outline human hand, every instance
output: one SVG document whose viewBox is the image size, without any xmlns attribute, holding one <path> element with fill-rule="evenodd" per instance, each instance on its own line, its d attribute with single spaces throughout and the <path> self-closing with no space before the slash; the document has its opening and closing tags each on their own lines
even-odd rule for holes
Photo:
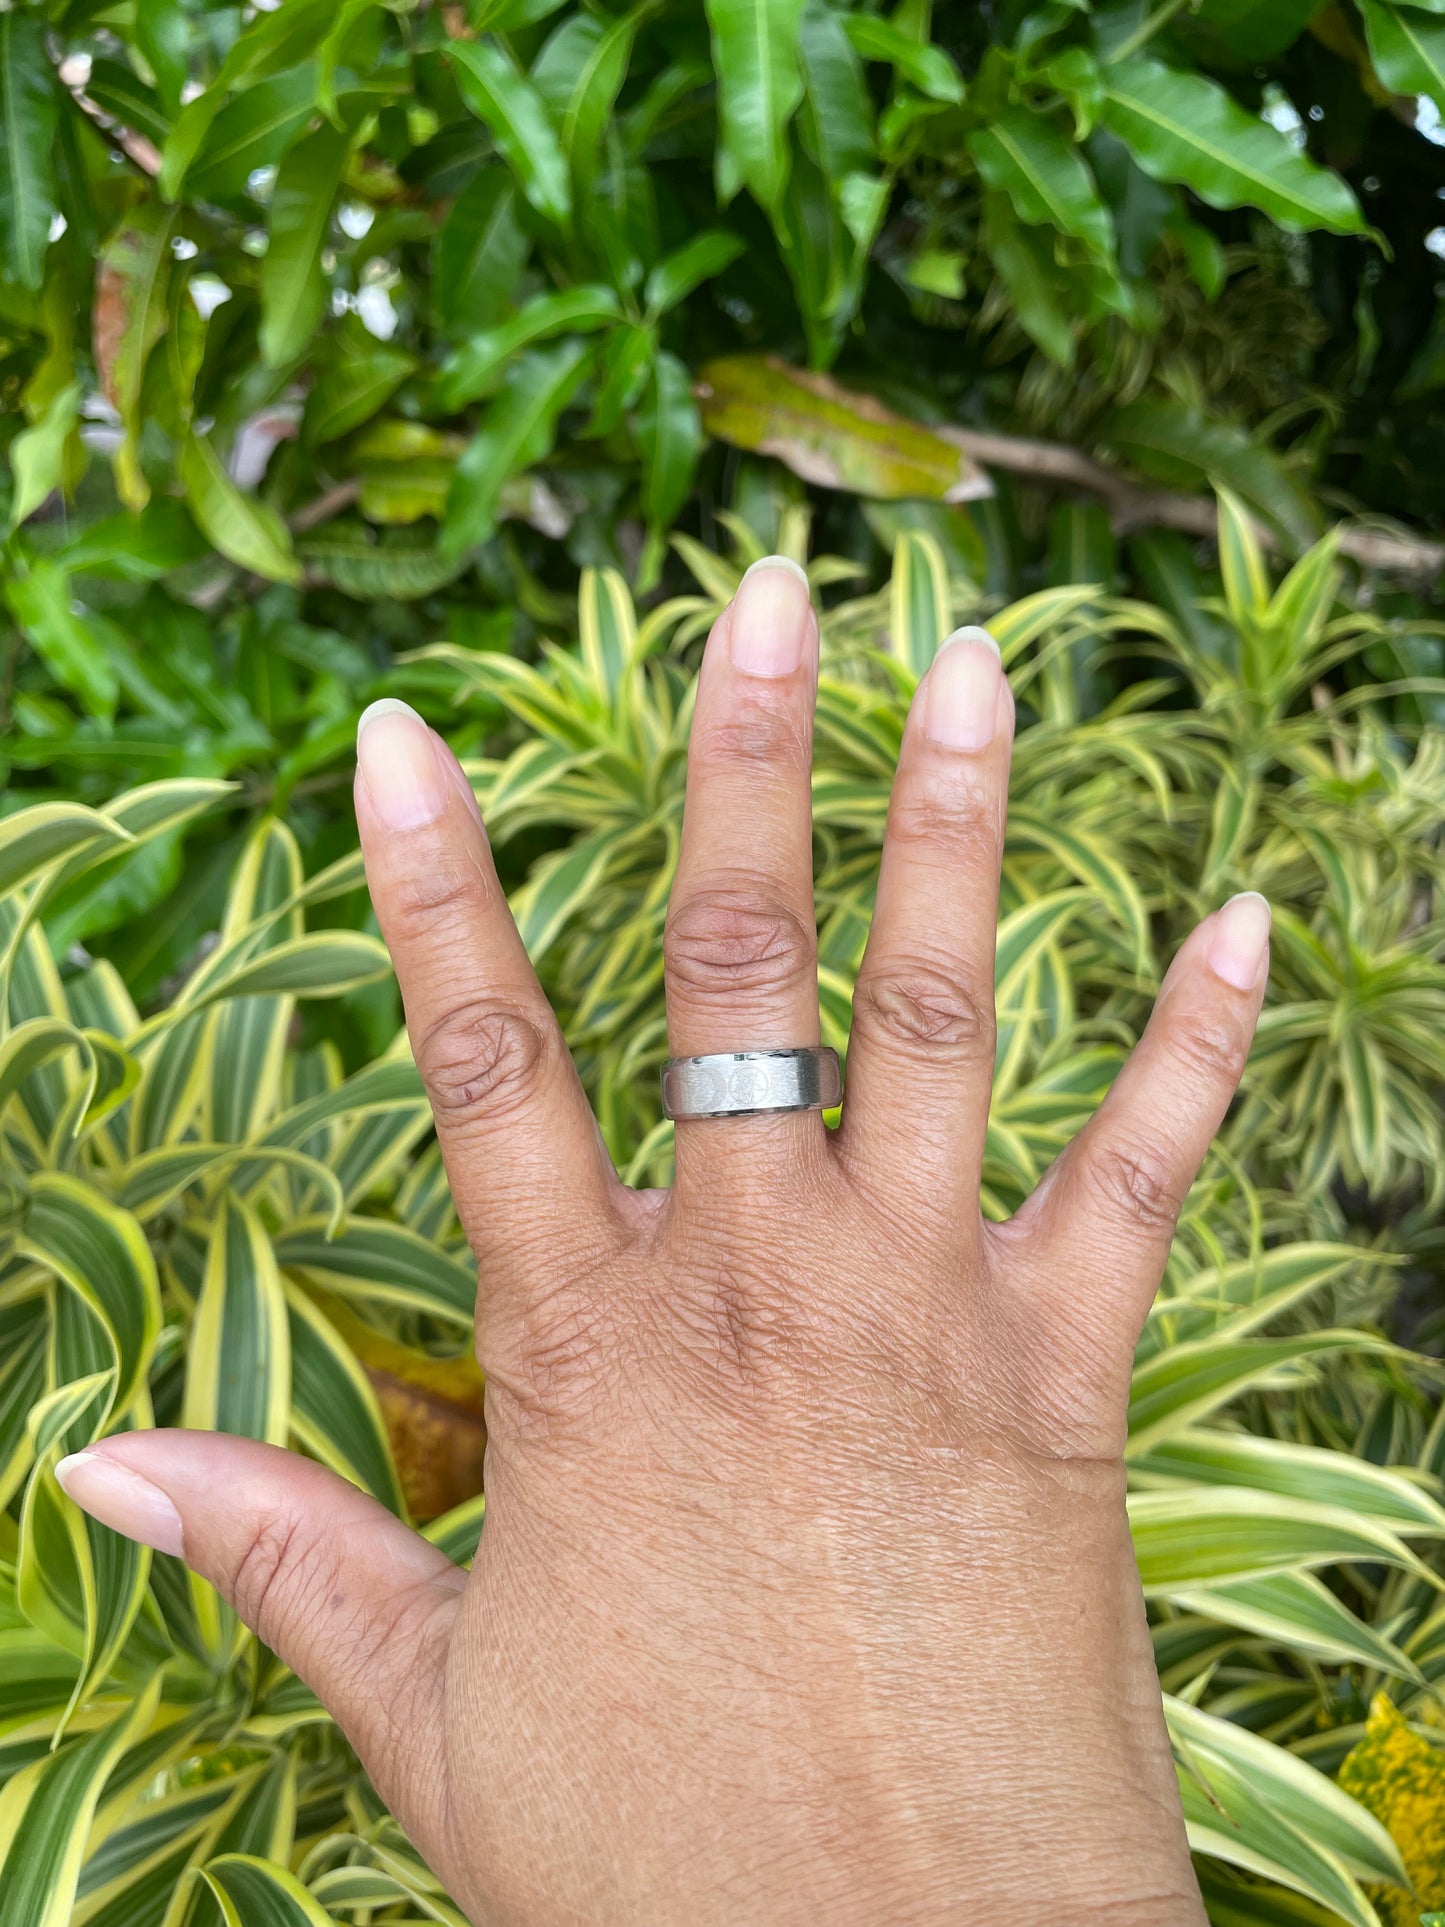
<svg viewBox="0 0 1445 1927">
<path fill-rule="evenodd" d="M 118 1434 L 63 1464 L 65 1490 L 100 1520 L 188 1561 L 323 1699 L 421 1851 L 479 1927 L 719 1927 L 1036 1921 L 1042 1901 L 1056 1920 L 1170 1926 L 1201 1921 L 1124 1508 L 1122 1452 L 1132 1347 L 1163 1270 L 1177 1213 L 1240 1074 L 1267 979 L 1268 907 L 1236 898 L 1190 936 L 1165 980 L 1150 1027 L 1099 1112 L 1009 1224 L 984 1223 L 978 1205 L 993 1060 L 993 950 L 1013 705 L 994 647 L 975 629 L 944 647 L 913 702 L 895 787 L 872 931 L 857 989 L 843 1124 L 831 1135 L 816 1111 L 679 1122 L 673 1191 L 633 1193 L 619 1183 L 501 895 L 476 804 L 454 757 L 408 710 L 385 704 L 362 720 L 356 803 L 372 896 L 394 960 L 460 1217 L 479 1259 L 478 1351 L 487 1375 L 487 1522 L 470 1576 L 370 1499 L 315 1463 L 246 1440 L 176 1431 Z M 679 1055 L 818 1041 L 808 773 L 818 629 L 798 570 L 775 561 L 752 570 L 707 642 L 692 732 L 685 829 L 666 943 L 670 1044 Z"/>
</svg>

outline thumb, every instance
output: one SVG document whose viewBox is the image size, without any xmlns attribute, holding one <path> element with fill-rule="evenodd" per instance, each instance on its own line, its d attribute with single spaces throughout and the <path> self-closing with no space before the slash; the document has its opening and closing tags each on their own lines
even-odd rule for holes
<svg viewBox="0 0 1445 1927">
<path fill-rule="evenodd" d="M 179 1557 L 217 1589 L 248 1627 L 318 1695 L 356 1750 L 384 1799 L 427 1834 L 425 1807 L 441 1796 L 444 1775 L 442 1697 L 445 1655 L 466 1575 L 443 1554 L 375 1501 L 328 1469 L 279 1448 L 222 1433 L 163 1429 L 114 1435 L 58 1463 L 55 1475 L 66 1495 L 96 1520 L 158 1551 Z"/>
</svg>

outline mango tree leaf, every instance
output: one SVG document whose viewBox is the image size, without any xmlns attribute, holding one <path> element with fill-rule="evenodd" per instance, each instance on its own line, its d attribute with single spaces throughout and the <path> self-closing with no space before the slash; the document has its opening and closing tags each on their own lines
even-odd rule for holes
<svg viewBox="0 0 1445 1927">
<path fill-rule="evenodd" d="M 285 522 L 270 505 L 241 491 L 228 474 L 207 438 L 192 432 L 181 446 L 179 472 L 189 508 L 199 528 L 215 549 L 238 566 L 274 581 L 297 584 L 302 578 Z"/>
<path fill-rule="evenodd" d="M 82 393 L 81 383 L 73 381 L 57 391 L 38 420 L 14 436 L 8 451 L 14 483 L 10 512 L 10 528 L 15 529 L 66 484 L 67 451 L 78 420 Z"/>
<path fill-rule="evenodd" d="M 811 143 L 814 158 L 827 177 L 837 182 L 871 168 L 874 156 L 872 110 L 862 69 L 844 22 L 853 17 L 841 14 L 825 0 L 807 0 L 801 20 L 799 48 L 806 88 L 805 139 Z"/>
<path fill-rule="evenodd" d="M 139 461 L 142 386 L 151 352 L 168 330 L 169 296 L 173 262 L 172 243 L 177 225 L 177 211 L 152 200 L 135 208 L 106 248 L 97 277 L 92 327 L 98 377 L 106 394 L 120 415 L 124 434 L 115 456 L 116 483 L 122 502 L 134 512 L 144 508 L 151 494 Z"/>
<path fill-rule="evenodd" d="M 1094 254 L 1109 260 L 1114 252 L 1113 222 L 1080 152 L 1053 121 L 1025 107 L 1013 107 L 996 116 L 970 136 L 969 149 L 982 177 L 992 188 L 1007 193 L 1021 219 L 1033 225 L 1051 225 L 1083 242 Z"/>
<path fill-rule="evenodd" d="M 315 69 L 310 63 L 285 69 L 246 88 L 216 112 L 213 104 L 214 121 L 203 133 L 201 148 L 185 177 L 188 198 L 239 200 L 245 195 L 249 179 L 257 168 L 278 165 L 291 143 L 309 123 L 315 111 Z M 200 114 L 221 90 L 219 83 L 184 109 L 168 142 L 160 182 L 165 193 L 167 178 L 165 166 L 180 148 L 189 115 Z M 289 4 L 260 19 L 278 21 L 298 10 Z"/>
<path fill-rule="evenodd" d="M 1288 467 L 1237 423 L 1205 415 L 1200 409 L 1176 400 L 1146 400 L 1117 407 L 1102 422 L 1099 436 L 1128 463 L 1170 486 L 1183 489 L 1227 487 L 1247 503 L 1251 510 L 1300 550 L 1315 542 L 1320 532 L 1318 511 Z"/>
<path fill-rule="evenodd" d="M 983 231 L 989 258 L 1007 293 L 1017 320 L 1033 340 L 1059 367 L 1072 367 L 1076 354 L 1074 320 L 1059 295 L 1056 270 L 1043 235 L 1020 225 L 1006 195 L 985 195 Z"/>
<path fill-rule="evenodd" d="M 484 168 L 455 201 L 437 239 L 432 294 L 439 318 L 454 333 L 489 328 L 500 320 L 510 301 L 532 245 L 518 219 L 516 190 L 504 167 L 494 164 Z"/>
<path fill-rule="evenodd" d="M 1246 205 L 1259 208 L 1288 232 L 1303 232 L 1321 228 L 1342 233 L 1363 233 L 1366 225 L 1353 192 L 1341 178 L 1294 149 L 1282 133 L 1239 106 L 1220 86 L 1198 73 L 1175 70 L 1147 58 L 1116 62 L 1105 69 L 1104 123 L 1124 141 L 1142 169 L 1154 179 L 1186 185 L 1210 206 L 1225 209 Z"/>
<path fill-rule="evenodd" d="M 637 437 L 644 461 L 642 500 L 643 514 L 651 527 L 664 528 L 670 524 L 689 493 L 703 443 L 703 433 L 688 371 L 676 356 L 664 352 L 656 356 L 649 385 L 637 417 Z"/>
<path fill-rule="evenodd" d="M 445 361 L 436 385 L 435 398 L 439 408 L 449 413 L 491 393 L 500 385 L 510 361 L 519 351 L 537 341 L 561 334 L 598 330 L 621 317 L 617 295 L 603 284 L 560 291 L 531 300 L 513 317 L 469 339 Z"/>
<path fill-rule="evenodd" d="M 333 207 L 351 146 L 351 135 L 326 123 L 294 144 L 281 161 L 272 192 L 268 222 L 269 241 L 262 265 L 260 341 L 263 359 L 270 367 L 283 367 L 304 353 L 327 309 L 327 281 L 320 262 Z"/>
<path fill-rule="evenodd" d="M 58 684 L 74 692 L 90 712 L 105 719 L 114 715 L 119 693 L 119 676 L 100 632 L 75 609 L 68 572 L 55 561 L 40 558 L 7 573 L 3 593 L 16 620 Z"/>
<path fill-rule="evenodd" d="M 720 98 L 722 132 L 717 161 L 719 193 L 725 203 L 744 185 L 764 207 L 771 209 L 780 201 L 789 173 L 787 127 L 804 94 L 798 52 L 803 0 L 705 0 Z"/>
<path fill-rule="evenodd" d="M 964 85 L 955 65 L 945 50 L 907 32 L 893 22 L 866 12 L 846 14 L 844 23 L 850 42 L 864 59 L 888 63 L 930 99 L 955 105 L 964 99 Z"/>
<path fill-rule="evenodd" d="M 741 238 L 724 230 L 709 230 L 695 237 L 660 262 L 649 272 L 644 291 L 649 315 L 656 317 L 672 309 L 699 285 L 720 273 L 746 250 Z"/>
<path fill-rule="evenodd" d="M 57 210 L 54 159 L 59 113 L 57 81 L 45 48 L 46 21 L 43 12 L 27 7 L 12 7 L 0 15 L 0 257 L 6 269 L 25 289 L 40 289 L 52 218 Z"/>
<path fill-rule="evenodd" d="M 1398 7 L 1381 0 L 1360 0 L 1372 60 L 1380 81 L 1394 93 L 1405 96 L 1427 95 L 1440 107 L 1445 104 L 1445 19 L 1419 12 L 1413 7 Z"/>
<path fill-rule="evenodd" d="M 615 110 L 616 101 L 626 74 L 632 45 L 640 23 L 651 8 L 652 0 L 646 0 L 601 28 L 579 68 L 561 123 L 561 143 L 581 192 L 592 178 L 605 129 Z"/>
<path fill-rule="evenodd" d="M 797 369 L 773 356 L 734 356 L 711 361 L 700 370 L 696 390 L 704 429 L 716 438 L 742 448 L 774 456 L 807 481 L 877 499 L 920 497 L 959 502 L 991 494 L 991 482 L 957 446 L 923 425 L 899 416 L 869 396 L 849 391 L 826 376 Z"/>
<path fill-rule="evenodd" d="M 487 127 L 527 200 L 546 218 L 565 228 L 570 220 L 572 207 L 570 178 L 561 148 L 538 91 L 501 46 L 492 41 L 450 41 L 447 46 L 464 103 Z"/>
<path fill-rule="evenodd" d="M 320 446 L 348 434 L 376 414 L 417 367 L 416 359 L 405 351 L 380 344 L 363 353 L 345 354 L 320 376 L 307 401 L 304 432 L 313 446 Z"/>
<path fill-rule="evenodd" d="M 458 463 L 448 493 L 441 544 L 442 552 L 455 557 L 485 540 L 494 530 L 502 490 L 509 477 L 543 458 L 552 448 L 557 419 L 582 383 L 590 365 L 586 344 L 567 340 L 554 349 L 534 351 L 519 358 L 509 369 L 506 384 L 488 410 L 480 429 Z"/>
</svg>

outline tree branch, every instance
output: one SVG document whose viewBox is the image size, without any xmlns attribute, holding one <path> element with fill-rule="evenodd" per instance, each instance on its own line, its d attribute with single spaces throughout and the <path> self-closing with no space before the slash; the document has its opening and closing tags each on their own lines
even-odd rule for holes
<svg viewBox="0 0 1445 1927">
<path fill-rule="evenodd" d="M 1063 444 L 972 429 L 942 428 L 936 430 L 983 466 L 1016 474 L 1048 487 L 1082 490 L 1103 499 L 1112 526 L 1119 534 L 1146 527 L 1166 527 L 1200 538 L 1212 538 L 1216 529 L 1216 509 L 1212 499 L 1139 485 L 1115 473 L 1082 451 Z M 1366 567 L 1417 576 L 1436 575 L 1445 568 L 1445 543 L 1392 528 L 1344 527 L 1339 538 L 1339 552 Z M 1274 530 L 1256 519 L 1255 529 L 1264 547 L 1278 553 L 1283 546 Z"/>
</svg>

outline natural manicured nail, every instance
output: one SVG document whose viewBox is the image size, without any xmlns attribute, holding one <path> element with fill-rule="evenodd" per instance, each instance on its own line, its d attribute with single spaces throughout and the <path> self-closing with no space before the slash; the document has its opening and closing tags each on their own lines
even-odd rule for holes
<svg viewBox="0 0 1445 1927">
<path fill-rule="evenodd" d="M 434 750 L 445 771 L 478 825 L 485 832 L 485 825 L 475 792 L 458 758 L 445 741 L 435 731 L 431 732 Z"/>
<path fill-rule="evenodd" d="M 98 1522 L 162 1553 L 183 1556 L 181 1519 L 174 1505 L 164 1492 L 130 1468 L 102 1453 L 86 1450 L 62 1459 L 55 1468 L 56 1479 L 67 1496 Z"/>
<path fill-rule="evenodd" d="M 989 746 L 998 730 L 1003 682 L 999 647 L 983 628 L 967 627 L 955 632 L 943 642 L 928 672 L 923 721 L 927 736 L 944 747 L 977 752 Z"/>
<path fill-rule="evenodd" d="M 732 604 L 728 632 L 729 657 L 734 667 L 745 674 L 776 679 L 794 673 L 801 666 L 813 619 L 806 572 L 795 562 L 783 556 L 768 556 L 753 564 L 745 573 Z"/>
<path fill-rule="evenodd" d="M 1230 899 L 1219 911 L 1211 937 L 1207 957 L 1208 964 L 1215 974 L 1237 989 L 1247 991 L 1255 989 L 1267 955 L 1271 924 L 1271 909 L 1266 899 L 1257 892 L 1245 892 Z"/>
<path fill-rule="evenodd" d="M 434 749 L 431 733 L 423 720 L 409 705 L 391 697 L 372 703 L 358 719 L 357 753 L 362 779 L 374 812 L 386 827 L 399 832 L 414 829 L 436 820 L 444 811 L 449 783 Z"/>
</svg>

